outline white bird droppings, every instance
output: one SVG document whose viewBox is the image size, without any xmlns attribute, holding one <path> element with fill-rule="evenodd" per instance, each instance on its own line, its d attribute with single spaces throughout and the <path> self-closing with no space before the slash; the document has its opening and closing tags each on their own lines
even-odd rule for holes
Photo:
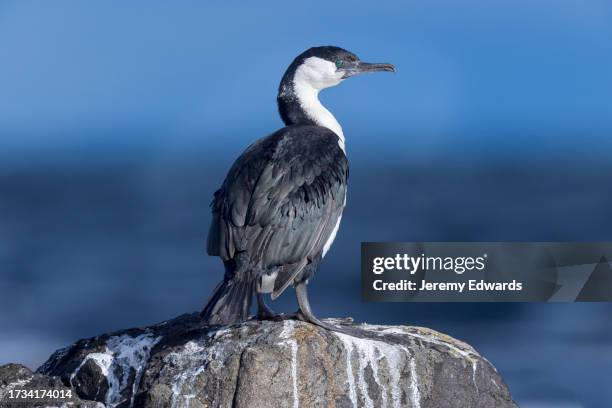
<svg viewBox="0 0 612 408">
<path fill-rule="evenodd" d="M 431 335 L 417 333 L 410 331 L 406 331 L 399 327 L 385 328 L 384 326 L 370 325 L 364 325 L 365 328 L 379 335 L 390 334 L 394 334 L 412 337 L 430 343 L 443 346 L 449 349 L 450 352 L 461 357 L 471 365 L 472 371 L 472 381 L 477 392 L 479 392 L 476 378 L 478 366 L 478 362 L 482 357 L 477 354 L 471 347 L 465 345 L 465 349 L 448 341 L 444 341 Z"/>
<path fill-rule="evenodd" d="M 406 361 L 410 360 L 412 365 L 412 359 L 409 352 L 405 347 L 374 340 L 354 337 L 343 333 L 334 333 L 343 343 L 347 356 L 347 381 L 349 388 L 349 397 L 354 407 L 360 406 L 375 407 L 374 402 L 368 391 L 368 385 L 365 378 L 365 369 L 370 366 L 375 381 L 381 391 L 381 402 L 383 407 L 391 406 L 396 407 L 401 407 L 401 397 L 400 378 Z M 418 379 L 416 371 L 416 364 L 411 371 L 411 401 L 413 406 L 420 407 L 420 398 L 418 388 Z M 385 360 L 389 375 L 388 384 L 383 384 L 380 373 L 380 363 Z M 357 381 L 355 381 L 351 359 L 352 354 L 357 352 L 358 364 Z M 362 403 L 358 403 L 361 396 Z"/>
<path fill-rule="evenodd" d="M 284 340 L 279 344 L 290 348 L 292 357 L 291 366 L 292 377 L 293 395 L 293 408 L 299 408 L 299 394 L 297 382 L 298 377 L 297 368 L 297 357 L 298 347 L 297 342 L 295 338 L 293 338 L 294 322 L 289 320 L 283 321 L 283 328 L 279 337 Z"/>
<path fill-rule="evenodd" d="M 416 369 L 416 361 L 414 357 L 410 358 L 411 390 L 411 399 L 412 405 L 416 408 L 420 408 L 420 400 L 421 398 L 419 389 L 418 376 Z"/>
<path fill-rule="evenodd" d="M 109 388 L 105 396 L 105 406 L 114 407 L 125 401 L 122 397 L 122 393 L 128 385 L 128 381 L 132 369 L 135 373 L 130 396 L 130 408 L 133 404 L 135 395 L 140 383 L 151 349 L 162 337 L 154 337 L 150 332 L 134 337 L 124 335 L 112 337 L 107 340 L 104 352 L 92 353 L 88 354 L 70 376 L 71 385 L 79 371 L 86 362 L 91 360 L 97 365 L 107 380 Z"/>
</svg>

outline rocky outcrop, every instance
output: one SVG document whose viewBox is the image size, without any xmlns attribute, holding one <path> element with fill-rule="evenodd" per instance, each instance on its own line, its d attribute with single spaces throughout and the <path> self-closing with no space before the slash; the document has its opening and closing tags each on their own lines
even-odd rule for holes
<svg viewBox="0 0 612 408">
<path fill-rule="evenodd" d="M 98 402 L 81 400 L 74 389 L 68 387 L 58 378 L 45 375 L 32 373 L 27 367 L 17 364 L 7 364 L 0 367 L 0 407 L 5 408 L 14 408 L 55 407 L 100 408 L 104 408 L 104 405 Z M 25 394 L 17 393 L 17 390 L 27 390 L 38 391 L 38 394 L 29 395 Z M 57 390 L 56 395 L 43 395 L 42 390 Z"/>
<path fill-rule="evenodd" d="M 108 407 L 338 407 L 516 407 L 505 384 L 492 365 L 468 345 L 440 333 L 425 328 L 402 326 L 355 325 L 347 321 L 331 320 L 326 322 L 340 326 L 350 334 L 327 331 L 311 324 L 295 321 L 273 322 L 250 321 L 236 326 L 219 328 L 202 326 L 197 314 L 190 314 L 150 327 L 128 330 L 79 341 L 68 348 L 57 351 L 38 371 L 40 377 L 59 378 L 64 386 L 73 388 L 81 399 L 102 402 Z"/>
</svg>

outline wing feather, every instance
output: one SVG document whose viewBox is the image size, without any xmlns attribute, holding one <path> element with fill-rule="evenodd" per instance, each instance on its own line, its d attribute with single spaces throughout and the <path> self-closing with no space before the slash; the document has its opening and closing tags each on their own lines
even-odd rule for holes
<svg viewBox="0 0 612 408">
<path fill-rule="evenodd" d="M 343 208 L 348 175 L 348 164 L 344 152 L 339 148 L 337 136 L 328 129 L 316 126 L 289 126 L 251 145 L 236 161 L 221 187 L 215 194 L 212 206 L 213 218 L 209 232 L 207 248 L 210 255 L 216 255 L 225 260 L 232 259 L 237 252 L 245 251 L 251 263 L 263 270 L 273 268 L 280 271 L 276 278 L 274 294 L 278 296 L 310 261 L 321 255 L 323 247 L 332 233 Z"/>
</svg>

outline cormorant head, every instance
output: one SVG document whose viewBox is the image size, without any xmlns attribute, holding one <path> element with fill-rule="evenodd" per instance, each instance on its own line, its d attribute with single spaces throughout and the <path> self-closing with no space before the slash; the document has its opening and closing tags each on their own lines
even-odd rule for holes
<svg viewBox="0 0 612 408">
<path fill-rule="evenodd" d="M 319 90 L 337 85 L 343 80 L 352 76 L 363 73 L 384 71 L 395 72 L 395 68 L 392 64 L 384 63 L 369 63 L 363 62 L 354 54 L 341 48 L 333 46 L 322 46 L 311 48 L 298 56 L 289 67 L 285 76 L 290 76 L 294 82 L 298 82 L 312 86 L 314 89 Z"/>
<path fill-rule="evenodd" d="M 287 69 L 280 83 L 277 99 L 279 112 L 286 125 L 301 124 L 315 124 L 329 128 L 333 131 L 343 140 L 342 129 L 331 113 L 321 105 L 318 96 L 320 90 L 337 85 L 345 79 L 358 74 L 370 72 L 385 71 L 395 72 L 395 68 L 392 64 L 384 63 L 367 63 L 360 61 L 356 55 L 339 47 L 331 46 L 312 47 L 298 56 Z"/>
</svg>

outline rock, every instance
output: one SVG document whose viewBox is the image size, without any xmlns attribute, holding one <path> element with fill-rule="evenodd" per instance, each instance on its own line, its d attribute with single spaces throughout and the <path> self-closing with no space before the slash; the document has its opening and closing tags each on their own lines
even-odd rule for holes
<svg viewBox="0 0 612 408">
<path fill-rule="evenodd" d="M 505 384 L 492 365 L 468 345 L 445 335 L 426 328 L 403 326 L 358 325 L 331 318 L 328 323 L 339 325 L 352 334 L 331 332 L 310 324 L 296 321 L 274 322 L 251 321 L 231 327 L 209 327 L 202 325 L 197 314 L 189 314 L 149 327 L 122 331 L 80 341 L 69 347 L 58 351 L 38 370 L 39 375 L 59 377 L 65 386 L 73 387 L 82 399 L 102 402 L 108 407 L 294 407 L 499 407 L 516 407 Z"/>
<path fill-rule="evenodd" d="M 0 407 L 4 408 L 43 407 L 59 406 L 64 407 L 87 408 L 104 408 L 104 405 L 98 402 L 81 400 L 74 389 L 65 386 L 59 378 L 45 375 L 32 373 L 27 367 L 17 364 L 7 364 L 0 367 Z M 16 393 L 22 390 L 27 391 L 31 390 L 34 391 L 38 390 L 39 394 L 37 397 L 26 395 L 24 399 L 22 394 Z M 40 390 L 58 390 L 57 397 L 52 396 L 43 396 Z M 63 391 L 63 397 L 58 396 L 60 391 Z"/>
</svg>

